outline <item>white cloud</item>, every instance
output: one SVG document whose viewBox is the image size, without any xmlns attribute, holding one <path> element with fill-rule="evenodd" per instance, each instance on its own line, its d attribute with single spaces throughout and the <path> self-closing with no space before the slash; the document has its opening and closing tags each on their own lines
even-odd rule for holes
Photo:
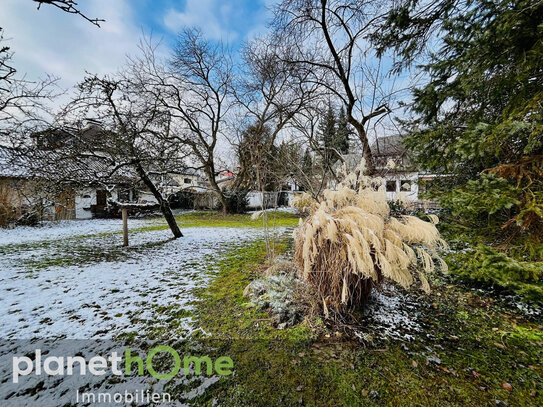
<svg viewBox="0 0 543 407">
<path fill-rule="evenodd" d="M 179 11 L 174 9 L 170 9 L 164 18 L 164 25 L 173 32 L 177 32 L 186 27 L 199 27 L 209 39 L 218 40 L 222 40 L 228 42 L 235 41 L 239 34 L 234 30 L 229 30 L 229 20 L 231 19 L 233 10 L 231 5 L 215 0 L 187 0 L 183 11 Z"/>
<path fill-rule="evenodd" d="M 45 73 L 61 77 L 62 87 L 70 87 L 82 79 L 86 71 L 99 74 L 114 72 L 124 63 L 127 54 L 135 52 L 141 32 L 137 26 L 128 0 L 91 0 L 79 3 L 89 17 L 98 17 L 106 20 L 99 28 L 78 16 L 65 13 L 53 7 L 43 5 L 39 11 L 31 0 L 2 0 L 0 11 L 0 19 L 10 46 L 14 53 L 14 65 L 20 74 L 26 74 L 31 79 L 43 77 Z"/>
</svg>

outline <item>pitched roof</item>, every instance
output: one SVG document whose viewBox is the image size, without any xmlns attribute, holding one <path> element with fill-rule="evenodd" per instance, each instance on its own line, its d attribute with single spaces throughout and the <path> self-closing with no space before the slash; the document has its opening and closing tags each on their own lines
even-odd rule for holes
<svg viewBox="0 0 543 407">
<path fill-rule="evenodd" d="M 22 149 L 0 146 L 0 177 L 23 178 L 44 178 L 52 180 L 80 182 L 92 182 L 100 179 L 115 183 L 130 182 L 134 180 L 136 174 L 128 168 L 113 171 L 114 166 L 98 156 L 70 158 L 63 156 L 57 152 L 34 149 Z M 114 171 L 113 177 L 108 175 Z"/>
<path fill-rule="evenodd" d="M 371 144 L 370 148 L 372 152 L 375 157 L 385 157 L 400 156 L 405 153 L 405 148 L 401 144 L 402 137 L 396 135 L 394 136 L 378 137 L 375 142 Z"/>
</svg>

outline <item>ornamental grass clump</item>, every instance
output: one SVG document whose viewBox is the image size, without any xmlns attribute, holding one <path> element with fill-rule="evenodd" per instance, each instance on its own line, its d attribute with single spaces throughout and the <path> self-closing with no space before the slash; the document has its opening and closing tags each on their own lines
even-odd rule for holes
<svg viewBox="0 0 543 407">
<path fill-rule="evenodd" d="M 404 288 L 410 287 L 417 276 L 422 288 L 428 292 L 430 288 L 425 274 L 433 271 L 437 261 L 444 270 L 447 265 L 437 256 L 436 248 L 446 246 L 435 226 L 439 221 L 436 215 L 428 215 L 429 222 L 413 216 L 391 217 L 382 180 L 365 176 L 363 162 L 354 172 L 346 176 L 337 189 L 325 191 L 323 199 L 314 206 L 309 217 L 304 221 L 300 221 L 300 226 L 295 233 L 295 256 L 299 269 L 300 278 L 310 284 L 327 314 L 330 309 L 340 312 L 348 308 L 361 308 L 372 290 L 386 280 L 400 284 Z"/>
<path fill-rule="evenodd" d="M 316 203 L 316 201 L 309 193 L 305 192 L 304 193 L 297 195 L 292 199 L 291 206 L 296 209 L 302 214 L 309 214 Z"/>
</svg>

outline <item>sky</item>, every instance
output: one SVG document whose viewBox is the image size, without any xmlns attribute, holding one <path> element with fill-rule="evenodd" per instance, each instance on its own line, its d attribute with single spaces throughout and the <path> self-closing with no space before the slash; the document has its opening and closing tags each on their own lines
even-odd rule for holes
<svg viewBox="0 0 543 407">
<path fill-rule="evenodd" d="M 101 74 L 112 73 L 122 66 L 128 54 L 138 53 L 137 47 L 140 37 L 152 34 L 154 40 L 161 40 L 166 46 L 174 43 L 177 33 L 185 27 L 200 27 L 209 39 L 222 41 L 228 44 L 235 50 L 248 39 L 265 32 L 270 15 L 268 8 L 274 0 L 78 0 L 80 9 L 91 18 L 98 17 L 106 20 L 99 28 L 78 16 L 66 13 L 45 4 L 37 11 L 36 3 L 31 0 L 1 0 L 0 15 L 0 25 L 4 30 L 4 36 L 14 53 L 13 64 L 20 74 L 26 74 L 28 79 L 34 80 L 49 74 L 61 78 L 60 86 L 70 88 L 83 78 L 86 72 Z"/>
</svg>

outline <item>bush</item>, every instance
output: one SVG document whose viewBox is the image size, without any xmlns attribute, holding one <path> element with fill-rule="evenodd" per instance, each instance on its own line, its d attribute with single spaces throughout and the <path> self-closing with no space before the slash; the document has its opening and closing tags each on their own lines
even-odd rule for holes
<svg viewBox="0 0 543 407">
<path fill-rule="evenodd" d="M 11 189 L 3 185 L 0 185 L 0 227 L 8 227 L 12 225 L 21 214 L 20 210 L 17 209 L 12 203 L 14 198 Z"/>
<path fill-rule="evenodd" d="M 430 223 L 413 216 L 403 216 L 396 218 L 390 215 L 390 209 L 386 199 L 386 193 L 381 181 L 363 176 L 363 166 L 339 184 L 337 191 L 328 190 L 324 192 L 324 199 L 314 207 L 309 218 L 302 224 L 296 234 L 295 253 L 301 279 L 309 282 L 322 304 L 326 315 L 329 309 L 341 312 L 348 308 L 358 308 L 363 305 L 373 288 L 379 285 L 386 279 L 393 281 L 406 288 L 413 283 L 413 273 L 417 274 L 424 290 L 429 292 L 429 285 L 423 272 L 431 272 L 434 268 L 434 259 L 440 262 L 442 268 L 446 268 L 445 264 L 437 255 L 435 250 L 439 245 L 446 246 L 435 226 L 438 221 L 437 216 L 429 215 Z"/>
<path fill-rule="evenodd" d="M 503 288 L 521 295 L 526 299 L 539 302 L 543 300 L 543 288 L 540 281 L 543 277 L 543 264 L 539 262 L 518 261 L 485 245 L 479 245 L 476 249 L 452 254 L 448 256 L 452 272 L 464 278 L 482 283 L 486 285 Z"/>
<path fill-rule="evenodd" d="M 194 209 L 195 203 L 195 193 L 188 191 L 179 191 L 168 198 L 170 205 L 171 209 Z"/>
</svg>

